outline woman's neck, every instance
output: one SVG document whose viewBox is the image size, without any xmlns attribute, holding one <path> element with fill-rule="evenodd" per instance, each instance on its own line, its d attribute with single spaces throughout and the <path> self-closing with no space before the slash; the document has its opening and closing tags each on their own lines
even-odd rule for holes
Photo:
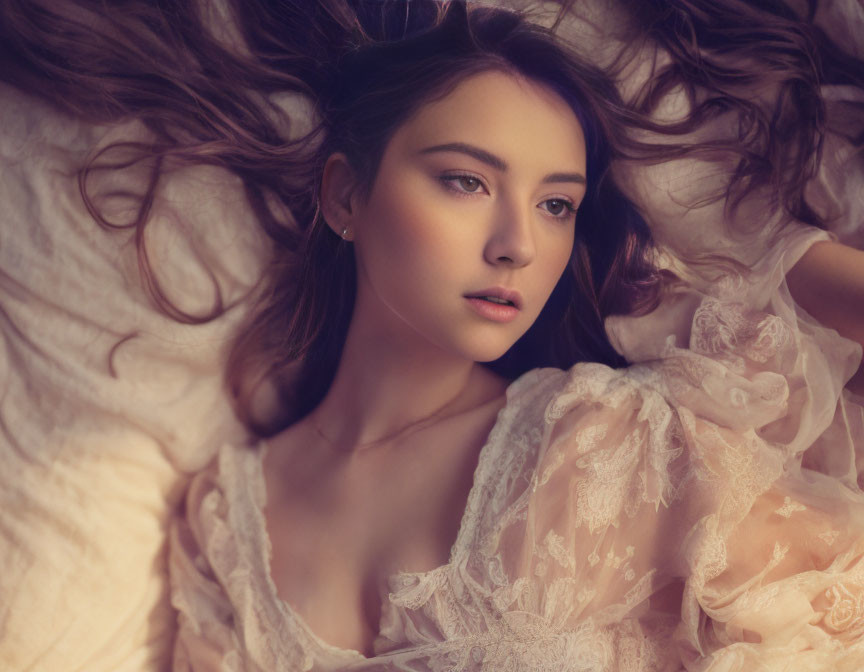
<svg viewBox="0 0 864 672">
<path fill-rule="evenodd" d="M 394 441 L 414 428 L 420 429 L 440 420 L 468 411 L 502 393 L 509 381 L 470 360 L 454 356 L 423 339 L 417 333 L 397 335 L 378 326 L 354 320 L 351 325 L 333 383 L 322 401 L 310 416 L 311 423 L 328 442 L 345 450 L 361 450 L 365 447 L 384 446 L 388 439 Z"/>
</svg>

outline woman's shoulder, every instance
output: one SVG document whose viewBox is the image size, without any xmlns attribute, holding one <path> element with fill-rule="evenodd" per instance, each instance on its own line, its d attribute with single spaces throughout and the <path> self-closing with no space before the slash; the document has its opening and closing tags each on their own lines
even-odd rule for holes
<svg viewBox="0 0 864 672">
<path fill-rule="evenodd" d="M 749 469 L 766 481 L 776 478 L 781 470 L 784 455 L 759 438 L 761 424 L 773 418 L 774 414 L 761 415 L 743 413 L 746 427 L 726 423 L 727 392 L 708 395 L 700 387 L 700 378 L 693 378 L 690 394 L 684 390 L 675 363 L 665 362 L 654 365 L 636 365 L 615 369 L 603 364 L 584 362 L 556 374 L 551 371 L 540 373 L 553 384 L 540 416 L 534 416 L 538 442 L 537 461 L 531 466 L 538 475 L 564 467 L 569 479 L 576 476 L 585 483 L 608 486 L 611 478 L 624 490 L 638 492 L 640 500 L 668 503 L 678 496 L 683 483 L 703 479 L 732 484 L 736 473 Z M 728 384 L 744 384 L 739 379 Z"/>
<path fill-rule="evenodd" d="M 185 508 L 172 522 L 169 532 L 168 566 L 171 584 L 171 601 L 178 614 L 178 629 L 174 663 L 175 669 L 192 670 L 192 661 L 215 661 L 237 656 L 240 648 L 238 632 L 238 605 L 247 604 L 266 592 L 265 574 L 256 562 L 263 544 L 249 506 L 244 506 L 242 481 L 246 479 L 244 464 L 254 459 L 261 443 L 246 444 L 225 442 L 208 464 L 192 476 L 186 493 Z M 242 581 L 231 580 L 238 574 L 247 578 Z"/>
<path fill-rule="evenodd" d="M 254 499 L 257 460 L 260 460 L 266 444 L 260 440 L 223 443 L 209 463 L 192 475 L 185 496 L 183 516 L 194 529 L 196 522 L 216 516 L 226 518 L 229 503 L 251 493 Z"/>
<path fill-rule="evenodd" d="M 224 442 L 211 461 L 192 476 L 187 488 L 184 503 L 171 523 L 169 565 L 178 596 L 202 581 L 220 581 L 239 568 L 249 570 L 252 555 L 264 542 L 260 538 L 256 507 L 257 497 L 260 488 L 255 480 L 254 463 L 263 447 L 261 441 L 245 442 Z M 208 593 L 219 592 L 214 585 L 212 589 Z"/>
<path fill-rule="evenodd" d="M 646 405 L 652 405 L 659 408 L 663 406 L 662 386 L 641 367 L 635 366 L 616 368 L 597 362 L 579 362 L 567 369 L 548 367 L 534 369 L 524 374 L 508 389 L 508 400 L 520 408 L 533 408 L 540 418 L 523 415 L 524 421 L 538 420 L 547 425 L 557 423 L 564 415 L 577 411 L 583 415 L 601 411 L 606 414 L 615 413 L 620 420 L 646 412 Z"/>
<path fill-rule="evenodd" d="M 634 464 L 630 475 L 642 481 L 669 480 L 666 471 L 669 463 L 682 452 L 680 424 L 673 408 L 637 368 L 613 368 L 597 362 L 580 362 L 566 369 L 548 367 L 531 370 L 520 378 L 510 400 L 513 417 L 507 433 L 509 451 L 518 453 L 518 465 L 524 477 L 537 485 L 548 484 L 553 473 L 561 474 L 568 483 L 577 475 L 587 482 L 592 474 L 598 478 L 607 478 L 609 474 L 601 469 L 601 463 L 610 466 L 617 459 L 619 467 L 625 458 Z M 593 465 L 586 473 L 585 466 Z"/>
<path fill-rule="evenodd" d="M 633 457 L 640 453 L 662 453 L 668 456 L 676 450 L 681 441 L 678 408 L 670 403 L 659 384 L 638 367 L 613 368 L 601 363 L 583 362 L 562 371 L 543 410 L 542 421 L 546 447 L 585 455 L 594 451 L 612 454 L 625 444 Z M 652 458 L 651 463 L 657 464 L 658 460 Z"/>
</svg>

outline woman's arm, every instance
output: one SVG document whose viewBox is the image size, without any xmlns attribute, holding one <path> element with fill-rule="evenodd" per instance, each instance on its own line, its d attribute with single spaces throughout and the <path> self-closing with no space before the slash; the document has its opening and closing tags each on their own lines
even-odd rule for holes
<svg viewBox="0 0 864 672">
<path fill-rule="evenodd" d="M 813 245 L 789 272 L 786 277 L 790 292 L 796 302 L 821 323 L 838 331 L 841 335 L 864 345 L 864 251 L 835 242 L 823 241 Z M 847 388 L 859 394 L 864 394 L 864 364 L 847 384 Z"/>
</svg>

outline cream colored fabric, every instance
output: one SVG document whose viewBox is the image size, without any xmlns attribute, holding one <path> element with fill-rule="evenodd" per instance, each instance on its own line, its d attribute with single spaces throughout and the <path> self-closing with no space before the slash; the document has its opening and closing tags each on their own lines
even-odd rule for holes
<svg viewBox="0 0 864 672">
<path fill-rule="evenodd" d="M 799 436 L 812 419 L 802 412 L 789 413 L 789 387 L 783 374 L 796 359 L 798 346 L 783 322 L 761 312 L 742 316 L 734 305 L 708 299 L 694 313 L 691 349 L 668 352 L 662 360 L 616 371 L 597 364 L 578 364 L 567 371 L 548 368 L 528 372 L 508 387 L 507 401 L 482 451 L 460 531 L 448 564 L 424 574 L 397 574 L 389 578 L 374 658 L 326 645 L 277 597 L 268 572 L 269 545 L 261 511 L 265 496 L 260 464 L 266 443 L 250 447 L 224 444 L 214 465 L 194 478 L 186 516 L 172 531 L 172 602 L 181 614 L 174 670 L 334 670 L 341 669 L 551 671 L 741 670 L 859 670 L 864 668 L 864 494 L 829 477 L 797 467 L 783 438 Z M 725 327 L 734 316 L 737 340 L 731 348 Z M 723 353 L 737 357 L 734 368 L 717 362 Z M 711 358 L 697 352 L 700 343 L 714 347 Z"/>
<path fill-rule="evenodd" d="M 164 670 L 173 640 L 175 618 L 169 603 L 165 550 L 167 524 L 188 480 L 186 473 L 208 463 L 218 439 L 243 436 L 223 389 L 222 368 L 231 333 L 244 311 L 243 299 L 265 258 L 255 230 L 236 227 L 246 216 L 239 180 L 205 169 L 172 175 L 147 236 L 152 261 L 186 310 L 203 313 L 212 303 L 213 281 L 201 264 L 208 259 L 227 303 L 240 302 L 222 318 L 204 326 L 182 325 L 159 313 L 143 293 L 131 233 L 102 231 L 86 211 L 78 193 L 76 170 L 94 145 L 141 134 L 136 125 L 98 128 L 75 122 L 27 96 L 0 86 L 0 558 L 0 668 L 6 672 L 132 672 Z"/>
</svg>

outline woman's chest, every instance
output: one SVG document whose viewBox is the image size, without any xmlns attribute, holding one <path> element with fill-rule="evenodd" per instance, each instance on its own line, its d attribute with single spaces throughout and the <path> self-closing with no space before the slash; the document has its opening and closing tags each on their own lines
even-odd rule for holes
<svg viewBox="0 0 864 672">
<path fill-rule="evenodd" d="M 451 450 L 422 450 L 386 461 L 348 465 L 337 462 L 312 467 L 299 467 L 292 478 L 281 483 L 269 483 L 265 519 L 272 550 L 270 570 L 279 598 L 301 617 L 310 630 L 329 645 L 370 654 L 380 628 L 382 612 L 389 591 L 388 578 L 398 573 L 426 573 L 446 565 L 459 532 L 472 484 L 479 448 L 450 446 Z"/>
<path fill-rule="evenodd" d="M 379 632 L 383 606 L 389 593 L 388 577 L 400 572 L 428 571 L 447 564 L 456 526 L 444 533 L 435 529 L 448 527 L 443 503 L 427 499 L 428 511 L 416 512 L 403 499 L 382 493 L 381 509 L 367 506 L 335 511 L 316 511 L 304 503 L 295 503 L 267 514 L 266 521 L 272 549 L 269 569 L 278 597 L 290 607 L 316 635 L 330 645 L 371 655 L 373 643 Z M 437 507 L 439 521 L 433 526 L 430 522 Z"/>
</svg>

